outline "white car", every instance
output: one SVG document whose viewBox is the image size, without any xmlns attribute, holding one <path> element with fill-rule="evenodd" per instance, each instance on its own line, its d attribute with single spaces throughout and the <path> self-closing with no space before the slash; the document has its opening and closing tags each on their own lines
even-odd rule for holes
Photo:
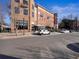
<svg viewBox="0 0 79 59">
<path fill-rule="evenodd" d="M 50 34 L 50 31 L 49 31 L 45 29 L 41 30 L 39 30 L 34 32 L 33 34 L 40 35 L 46 35 Z"/>
<path fill-rule="evenodd" d="M 39 35 L 40 33 L 40 31 L 36 31 L 32 34 Z"/>
<path fill-rule="evenodd" d="M 41 34 L 47 35 L 50 34 L 50 31 L 46 30 L 41 30 L 40 33 Z"/>
<path fill-rule="evenodd" d="M 63 30 L 60 32 L 65 33 L 70 33 L 70 31 L 68 30 Z"/>
</svg>

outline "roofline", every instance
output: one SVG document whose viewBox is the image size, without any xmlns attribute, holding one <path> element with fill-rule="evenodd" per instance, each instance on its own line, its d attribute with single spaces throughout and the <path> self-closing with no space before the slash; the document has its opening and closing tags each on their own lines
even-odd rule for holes
<svg viewBox="0 0 79 59">
<path fill-rule="evenodd" d="M 54 13 L 52 13 L 49 11 L 44 7 L 39 4 L 35 3 L 36 8 L 38 6 L 42 8 L 48 12 L 52 14 L 56 14 Z"/>
</svg>

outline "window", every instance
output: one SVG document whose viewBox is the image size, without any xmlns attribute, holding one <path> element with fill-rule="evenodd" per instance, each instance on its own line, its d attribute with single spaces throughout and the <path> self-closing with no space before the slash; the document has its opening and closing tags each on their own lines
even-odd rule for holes
<svg viewBox="0 0 79 59">
<path fill-rule="evenodd" d="M 48 19 L 50 19 L 49 15 L 47 18 Z"/>
<path fill-rule="evenodd" d="M 23 4 L 29 5 L 28 4 L 28 0 L 23 0 Z"/>
<path fill-rule="evenodd" d="M 34 17 L 34 12 L 32 12 L 32 17 Z"/>
<path fill-rule="evenodd" d="M 41 14 L 40 17 L 43 17 L 43 14 Z"/>
<path fill-rule="evenodd" d="M 32 8 L 34 11 L 34 5 L 32 3 Z"/>
<path fill-rule="evenodd" d="M 28 15 L 28 9 L 24 9 L 24 13 L 23 11 L 24 15 Z"/>
<path fill-rule="evenodd" d="M 19 0 L 14 0 L 19 3 L 21 1 Z"/>
<path fill-rule="evenodd" d="M 15 13 L 19 14 L 20 12 L 20 8 L 16 7 L 15 8 Z"/>
<path fill-rule="evenodd" d="M 18 30 L 28 29 L 28 21 L 22 20 L 17 20 L 16 22 L 16 26 Z"/>
</svg>

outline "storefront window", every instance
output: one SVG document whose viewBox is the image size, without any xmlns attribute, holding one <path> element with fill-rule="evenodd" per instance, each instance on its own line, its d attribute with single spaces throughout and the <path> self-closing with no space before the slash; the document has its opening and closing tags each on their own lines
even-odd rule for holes
<svg viewBox="0 0 79 59">
<path fill-rule="evenodd" d="M 22 20 L 17 20 L 16 23 L 16 28 L 19 30 L 28 29 L 28 21 Z"/>
</svg>

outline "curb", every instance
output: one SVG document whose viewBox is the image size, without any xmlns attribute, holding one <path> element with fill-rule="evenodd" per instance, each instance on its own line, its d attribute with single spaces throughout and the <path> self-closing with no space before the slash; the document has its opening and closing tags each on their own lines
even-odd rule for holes
<svg viewBox="0 0 79 59">
<path fill-rule="evenodd" d="M 1 39 L 5 39 L 3 40 L 10 39 L 14 39 L 26 37 L 32 37 L 32 35 L 22 35 L 20 36 L 4 36 L 0 38 Z"/>
</svg>

